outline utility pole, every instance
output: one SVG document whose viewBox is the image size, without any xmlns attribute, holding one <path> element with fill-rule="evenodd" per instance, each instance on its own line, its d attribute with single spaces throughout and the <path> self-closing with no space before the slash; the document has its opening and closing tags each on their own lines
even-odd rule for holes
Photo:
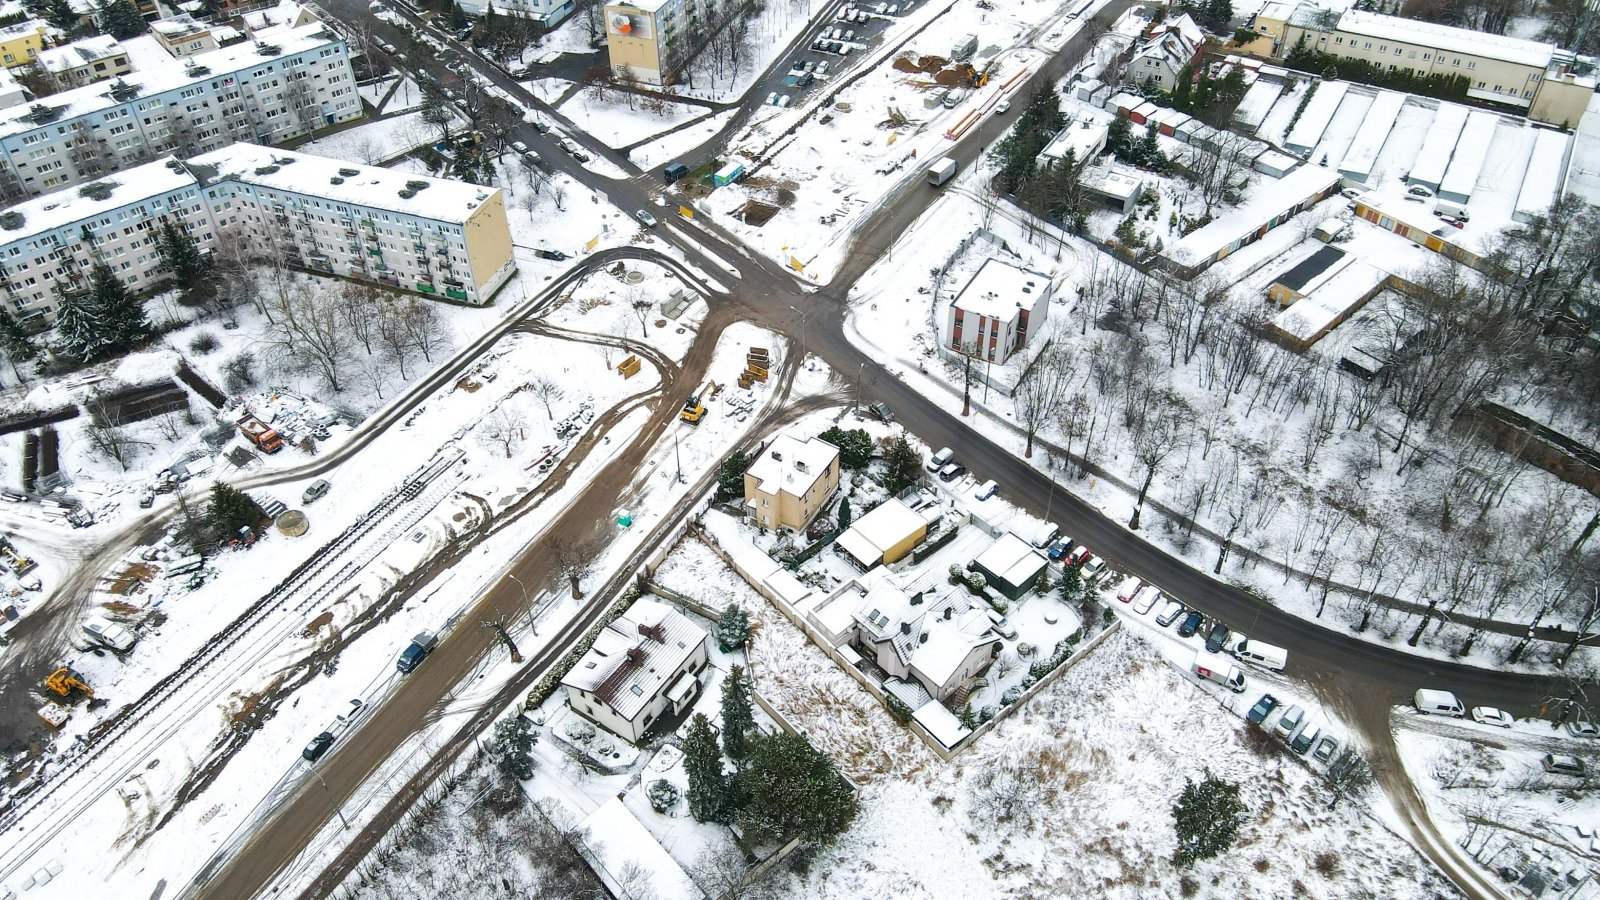
<svg viewBox="0 0 1600 900">
<path fill-rule="evenodd" d="M 861 386 L 865 363 L 863 361 L 858 368 L 858 376 L 856 382 L 855 400 L 852 412 L 859 417 L 859 410 L 861 395 Z"/>
<path fill-rule="evenodd" d="M 334 810 L 341 823 L 343 829 L 348 831 L 349 825 L 342 813 L 342 805 L 336 804 Z M 315 772 L 316 776 L 327 794 L 332 798 L 332 794 L 320 770 Z"/>
</svg>

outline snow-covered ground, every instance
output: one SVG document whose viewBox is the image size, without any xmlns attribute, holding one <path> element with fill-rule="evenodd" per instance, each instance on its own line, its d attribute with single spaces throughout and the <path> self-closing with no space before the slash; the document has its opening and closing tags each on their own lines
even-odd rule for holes
<svg viewBox="0 0 1600 900">
<path fill-rule="evenodd" d="M 576 93 L 557 109 L 586 133 L 614 149 L 649 139 L 653 136 L 710 114 L 706 107 L 683 103 L 663 103 L 655 105 L 634 94 L 609 90 L 600 95 L 593 86 Z"/>
<path fill-rule="evenodd" d="M 438 139 L 438 130 L 423 120 L 421 111 L 394 115 L 344 130 L 336 134 L 311 141 L 298 148 L 308 153 L 370 165 L 376 165 L 430 143 Z M 457 115 L 455 131 L 466 124 Z"/>
<path fill-rule="evenodd" d="M 691 125 L 634 148 L 630 154 L 630 159 L 642 168 L 649 169 L 683 157 L 715 135 L 738 113 L 735 109 L 700 118 Z"/>
</svg>

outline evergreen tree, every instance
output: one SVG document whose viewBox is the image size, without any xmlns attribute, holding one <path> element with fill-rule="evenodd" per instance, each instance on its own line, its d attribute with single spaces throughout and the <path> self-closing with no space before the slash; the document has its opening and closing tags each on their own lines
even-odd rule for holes
<svg viewBox="0 0 1600 900">
<path fill-rule="evenodd" d="M 118 352 L 127 350 L 150 335 L 151 329 L 141 301 L 131 294 L 109 266 L 102 263 L 95 265 L 91 273 L 90 288 L 92 306 L 96 311 L 105 332 L 105 340 L 108 348 Z"/>
<path fill-rule="evenodd" d="M 870 463 L 873 449 L 873 444 L 870 434 L 864 429 L 845 430 L 837 426 L 832 426 L 819 435 L 819 439 L 839 448 L 841 467 L 849 469 L 862 469 Z"/>
<path fill-rule="evenodd" d="M 259 524 L 263 514 L 256 502 L 243 492 L 221 481 L 213 484 L 209 515 L 218 536 L 224 540 L 232 539 L 242 527 L 254 527 Z"/>
<path fill-rule="evenodd" d="M 1124 116 L 1116 115 L 1108 126 L 1107 139 L 1107 148 L 1119 159 L 1128 161 L 1133 144 L 1131 132 L 1131 121 Z"/>
<path fill-rule="evenodd" d="M 730 821 L 730 784 L 725 772 L 716 733 L 704 713 L 696 713 L 691 720 L 681 748 L 685 756 L 684 765 L 688 780 L 687 797 L 691 814 L 696 821 L 724 823 Z"/>
<path fill-rule="evenodd" d="M 107 332 L 99 310 L 94 303 L 91 295 L 80 292 L 68 293 L 63 286 L 65 281 L 57 279 L 55 286 L 56 300 L 55 325 L 58 336 L 58 345 L 64 354 L 80 362 L 89 362 L 100 357 L 108 347 Z"/>
<path fill-rule="evenodd" d="M 1177 75 L 1174 85 L 1169 97 L 1170 106 L 1174 109 L 1186 112 L 1192 109 L 1191 100 L 1194 74 L 1190 66 L 1184 66 Z"/>
<path fill-rule="evenodd" d="M 14 362 L 33 359 L 37 356 L 37 350 L 31 338 L 5 309 L 0 308 L 0 349 Z"/>
<path fill-rule="evenodd" d="M 919 453 L 912 448 L 901 433 L 891 443 L 887 454 L 888 470 L 884 487 L 892 496 L 914 483 L 922 476 L 923 461 Z"/>
<path fill-rule="evenodd" d="M 49 0 L 44 7 L 44 15 L 50 25 L 66 33 L 70 37 L 82 29 L 82 20 L 79 14 L 73 10 L 68 0 Z"/>
<path fill-rule="evenodd" d="M 848 496 L 841 499 L 839 508 L 837 529 L 841 531 L 849 527 L 854 518 Z"/>
<path fill-rule="evenodd" d="M 531 730 L 529 721 L 522 716 L 518 715 L 497 721 L 489 746 L 489 752 L 500 771 L 512 778 L 523 781 L 533 777 L 535 769 L 534 760 L 531 751 L 537 740 L 537 733 Z"/>
<path fill-rule="evenodd" d="M 1138 149 L 1142 164 L 1148 167 L 1155 168 L 1159 160 L 1164 162 L 1164 156 L 1161 151 L 1157 137 L 1158 132 L 1156 127 L 1153 123 L 1148 126 Z"/>
<path fill-rule="evenodd" d="M 458 32 L 470 25 L 470 21 L 464 11 L 458 3 L 452 3 L 450 10 L 448 22 L 449 30 L 453 32 Z"/>
<path fill-rule="evenodd" d="M 201 253 L 197 241 L 169 218 L 162 222 L 157 239 L 157 250 L 164 266 L 171 275 L 179 290 L 180 305 L 197 305 L 203 298 L 207 283 L 203 276 L 207 268 L 207 260 Z"/>
<path fill-rule="evenodd" d="M 1178 840 L 1178 847 L 1174 854 L 1174 863 L 1184 869 L 1198 861 L 1218 856 L 1231 848 L 1244 817 L 1245 807 L 1239 799 L 1239 786 L 1219 778 L 1207 770 L 1200 783 L 1187 779 L 1183 793 L 1173 808 L 1174 825 Z"/>
<path fill-rule="evenodd" d="M 752 690 L 748 675 L 742 665 L 733 665 L 722 687 L 722 738 L 727 755 L 735 760 L 744 757 L 748 745 L 748 736 L 755 726 L 750 695 Z"/>
<path fill-rule="evenodd" d="M 112 0 L 99 8 L 99 21 L 102 32 L 110 35 L 119 40 L 126 40 L 148 32 L 149 25 L 128 0 Z"/>
<path fill-rule="evenodd" d="M 1082 565 L 1067 565 L 1064 569 L 1060 590 L 1061 598 L 1064 603 L 1073 604 L 1079 603 L 1084 595 L 1085 586 L 1082 576 Z"/>
<path fill-rule="evenodd" d="M 718 473 L 718 493 L 723 498 L 742 496 L 744 492 L 744 473 L 754 459 L 751 454 L 737 450 L 729 454 L 719 466 Z"/>
<path fill-rule="evenodd" d="M 745 647 L 749 638 L 749 623 L 747 614 L 737 603 L 731 602 L 721 611 L 717 625 L 716 635 L 719 648 L 725 653 Z"/>
<path fill-rule="evenodd" d="M 828 756 L 816 750 L 802 737 L 782 731 L 754 738 L 745 767 L 738 777 L 738 793 L 743 801 L 736 817 L 747 838 L 757 844 L 781 843 L 795 837 L 814 843 L 825 843 L 848 828 L 859 810 L 855 793 Z"/>
</svg>

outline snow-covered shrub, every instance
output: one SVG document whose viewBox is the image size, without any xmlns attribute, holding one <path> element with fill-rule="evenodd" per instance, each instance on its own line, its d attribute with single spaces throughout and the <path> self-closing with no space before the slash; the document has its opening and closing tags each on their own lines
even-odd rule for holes
<svg viewBox="0 0 1600 900">
<path fill-rule="evenodd" d="M 681 797 L 681 792 L 675 784 L 665 780 L 655 780 L 647 787 L 647 796 L 653 809 L 659 814 L 667 814 L 676 807 Z"/>
</svg>

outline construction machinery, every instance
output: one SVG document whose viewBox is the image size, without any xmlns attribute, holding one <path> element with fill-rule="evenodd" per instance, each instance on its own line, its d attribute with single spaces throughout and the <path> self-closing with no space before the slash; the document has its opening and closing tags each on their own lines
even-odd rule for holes
<svg viewBox="0 0 1600 900">
<path fill-rule="evenodd" d="M 75 692 L 79 692 L 86 697 L 92 700 L 94 696 L 93 689 L 83 680 L 81 675 L 70 667 L 64 666 L 48 675 L 44 682 L 45 687 L 56 694 L 71 700 Z"/>
<path fill-rule="evenodd" d="M 690 395 L 686 400 L 680 415 L 680 419 L 691 424 L 698 424 L 707 412 L 705 402 L 716 396 L 720 392 L 721 388 L 716 382 L 708 380 L 700 389 Z"/>
<path fill-rule="evenodd" d="M 282 439 L 278 432 L 252 414 L 247 413 L 236 421 L 240 431 L 250 442 L 266 453 L 277 453 L 282 447 Z"/>
</svg>

